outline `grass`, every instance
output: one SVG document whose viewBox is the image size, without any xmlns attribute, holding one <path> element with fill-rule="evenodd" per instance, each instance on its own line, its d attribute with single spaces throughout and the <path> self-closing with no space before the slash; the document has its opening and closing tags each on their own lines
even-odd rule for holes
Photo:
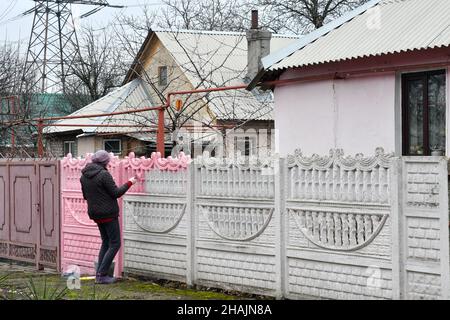
<svg viewBox="0 0 450 320">
<path fill-rule="evenodd" d="M 80 289 L 69 289 L 67 279 L 58 274 L 41 271 L 36 271 L 29 267 L 7 265 L 0 262 L 0 300 L 5 299 L 11 299 L 54 300 L 176 300 L 180 299 L 185 300 L 222 300 L 245 299 L 266 299 L 263 297 L 258 297 L 231 292 L 224 292 L 220 290 L 201 288 L 203 289 L 193 289 L 189 288 L 183 283 L 159 280 L 150 280 L 147 278 L 126 278 L 121 280 L 116 283 L 108 285 L 96 285 L 94 280 L 90 279 L 80 281 Z"/>
<path fill-rule="evenodd" d="M 143 281 L 130 278 L 108 285 L 96 285 L 94 280 L 89 280 L 81 281 L 80 289 L 67 289 L 67 279 L 57 275 L 33 275 L 25 273 L 16 273 L 12 276 L 0 274 L 0 300 L 4 299 L 13 300 L 67 300 L 176 300 L 180 299 L 187 300 L 230 300 L 240 298 L 240 297 L 218 292 L 206 290 L 199 290 L 184 288 L 184 284 L 171 283 L 172 286 L 178 286 L 176 288 L 158 284 L 151 281 Z"/>
<path fill-rule="evenodd" d="M 47 277 L 44 277 L 44 280 L 37 283 L 35 281 L 31 276 L 29 279 L 27 290 L 23 292 L 25 299 L 30 300 L 63 300 L 67 293 L 68 288 L 60 283 L 55 284 L 53 283 L 48 284 Z"/>
</svg>

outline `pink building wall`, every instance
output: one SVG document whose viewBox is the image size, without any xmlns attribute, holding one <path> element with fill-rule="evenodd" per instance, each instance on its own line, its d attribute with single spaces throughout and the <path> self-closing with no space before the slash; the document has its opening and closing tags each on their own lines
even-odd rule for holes
<svg viewBox="0 0 450 320">
<path fill-rule="evenodd" d="M 377 147 L 382 147 L 387 151 L 401 155 L 401 74 L 405 73 L 444 69 L 447 68 L 435 64 L 448 63 L 449 47 L 430 51 L 416 52 L 346 61 L 306 67 L 301 69 L 289 69 L 281 75 L 281 79 L 337 74 L 344 75 L 348 72 L 370 70 L 363 74 L 342 79 L 331 79 L 300 82 L 276 87 L 274 91 L 275 103 L 276 150 L 283 156 L 299 148 L 306 154 L 325 154 L 332 148 L 342 148 L 348 154 L 362 153 L 372 154 Z M 450 77 L 447 76 L 448 93 L 450 91 Z M 447 97 L 447 123 L 450 116 Z M 447 156 L 450 152 L 448 138 L 447 140 Z M 450 138 L 450 130 L 447 124 L 447 135 Z M 397 69 L 387 72 L 385 68 Z M 424 66 L 417 69 L 417 65 Z"/>
<path fill-rule="evenodd" d="M 331 148 L 343 148 L 347 154 L 361 153 L 372 154 L 377 147 L 382 146 L 388 152 L 395 152 L 395 73 L 338 80 L 325 80 L 291 86 L 278 87 L 275 92 L 275 127 L 279 136 L 279 152 L 283 155 L 293 153 L 295 149 L 300 148 L 307 154 L 315 153 L 320 154 L 327 154 Z"/>
</svg>

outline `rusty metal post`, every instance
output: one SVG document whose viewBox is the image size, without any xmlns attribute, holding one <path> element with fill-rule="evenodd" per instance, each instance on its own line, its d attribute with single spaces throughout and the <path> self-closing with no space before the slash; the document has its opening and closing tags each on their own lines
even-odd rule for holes
<svg viewBox="0 0 450 320">
<path fill-rule="evenodd" d="M 39 120 L 38 123 L 37 127 L 38 131 L 38 142 L 37 140 L 38 148 L 38 155 L 41 159 L 43 156 L 44 152 L 43 139 L 42 134 L 43 136 L 43 129 L 44 125 L 43 120 Z"/>
<path fill-rule="evenodd" d="M 158 120 L 157 139 L 157 150 L 161 155 L 163 158 L 165 155 L 165 146 L 164 141 L 165 137 L 164 118 L 164 108 L 160 108 L 158 111 Z"/>
<path fill-rule="evenodd" d="M 12 153 L 15 154 L 15 131 L 14 126 L 11 126 L 11 139 Z M 18 111 L 16 111 L 16 108 L 14 96 L 12 98 L 12 109 L 13 119 L 16 120 L 16 118 Z"/>
</svg>

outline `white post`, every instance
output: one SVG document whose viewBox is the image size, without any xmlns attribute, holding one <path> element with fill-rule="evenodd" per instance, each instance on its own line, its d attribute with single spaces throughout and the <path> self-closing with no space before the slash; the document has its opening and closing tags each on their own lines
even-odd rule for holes
<svg viewBox="0 0 450 320">
<path fill-rule="evenodd" d="M 195 206 L 195 172 L 196 168 L 193 160 L 188 167 L 187 182 L 187 203 L 186 208 L 187 212 L 187 234 L 186 249 L 187 247 L 186 256 L 186 282 L 188 286 L 193 286 L 195 283 L 195 234 L 196 227 Z"/>
<path fill-rule="evenodd" d="M 403 195 L 402 190 L 403 185 L 402 174 L 402 160 L 401 159 L 396 159 L 392 162 L 390 178 L 391 180 L 390 201 L 391 209 L 391 224 L 392 246 L 392 275 L 393 285 L 392 292 L 394 300 L 402 299 L 404 294 L 403 285 L 404 279 L 403 275 L 405 267 L 403 260 L 403 227 L 402 202 L 403 204 L 402 195 Z"/>
<path fill-rule="evenodd" d="M 282 299 L 285 295 L 285 235 L 286 231 L 285 224 L 285 173 L 285 159 L 281 158 L 277 158 L 274 163 L 275 185 L 275 195 L 274 193 L 275 201 L 274 219 L 275 225 L 275 258 L 276 264 L 275 268 L 276 278 L 276 290 L 275 297 L 278 299 Z"/>
<path fill-rule="evenodd" d="M 440 164 L 439 184 L 441 187 L 439 191 L 440 193 L 440 197 L 439 202 L 441 207 L 440 210 L 441 214 L 440 221 L 440 226 L 441 230 L 440 234 L 441 248 L 440 252 L 441 256 L 441 298 L 445 300 L 449 299 L 450 281 L 450 276 L 449 243 L 449 214 L 449 210 L 448 179 L 448 163 L 447 159 L 443 157 L 440 161 L 439 166 Z"/>
</svg>

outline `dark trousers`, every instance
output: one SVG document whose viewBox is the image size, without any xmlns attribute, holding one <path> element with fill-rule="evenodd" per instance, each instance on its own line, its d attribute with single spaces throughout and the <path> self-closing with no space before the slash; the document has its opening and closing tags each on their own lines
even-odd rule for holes
<svg viewBox="0 0 450 320">
<path fill-rule="evenodd" d="M 102 245 L 99 254 L 97 275 L 107 275 L 109 269 L 116 255 L 119 250 L 121 245 L 120 230 L 119 222 L 117 218 L 110 222 L 98 224 L 98 226 L 101 236 L 102 241 Z"/>
</svg>

